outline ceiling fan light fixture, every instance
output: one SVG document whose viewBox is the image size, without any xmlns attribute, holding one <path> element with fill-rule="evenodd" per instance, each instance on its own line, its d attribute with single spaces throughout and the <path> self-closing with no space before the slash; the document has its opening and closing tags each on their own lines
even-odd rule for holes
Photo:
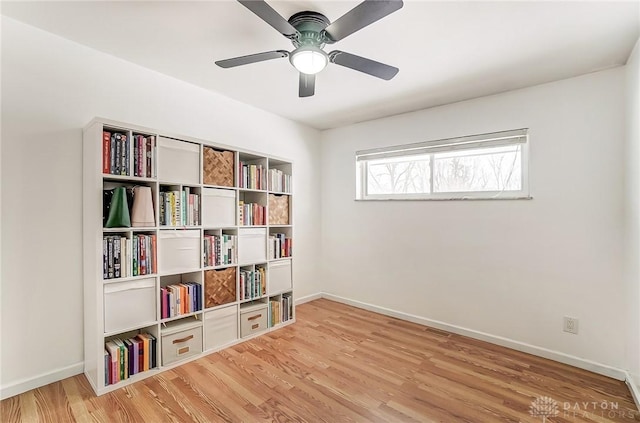
<svg viewBox="0 0 640 423">
<path fill-rule="evenodd" d="M 300 46 L 290 54 L 290 62 L 299 72 L 310 75 L 317 74 L 325 68 L 329 62 L 328 56 L 324 51 L 317 47 L 313 46 Z"/>
</svg>

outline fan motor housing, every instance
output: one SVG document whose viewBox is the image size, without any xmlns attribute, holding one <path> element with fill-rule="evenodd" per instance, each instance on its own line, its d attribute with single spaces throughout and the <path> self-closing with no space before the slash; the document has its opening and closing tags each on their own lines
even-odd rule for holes
<svg viewBox="0 0 640 423">
<path fill-rule="evenodd" d="M 330 22 L 323 14 L 311 11 L 302 11 L 291 16 L 288 21 L 299 33 L 298 37 L 292 39 L 292 43 L 296 48 L 305 45 L 313 45 L 322 48 L 327 40 L 323 32 Z"/>
</svg>

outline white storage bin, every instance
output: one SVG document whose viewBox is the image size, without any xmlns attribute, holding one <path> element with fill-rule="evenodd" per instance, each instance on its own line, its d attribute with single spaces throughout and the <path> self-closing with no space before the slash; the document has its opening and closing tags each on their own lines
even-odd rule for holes
<svg viewBox="0 0 640 423">
<path fill-rule="evenodd" d="M 260 332 L 265 331 L 267 328 L 268 306 L 264 303 L 244 309 L 241 309 L 241 337 L 245 337 Z"/>
<path fill-rule="evenodd" d="M 158 179 L 162 182 L 169 182 L 187 184 L 199 184 L 200 180 L 200 145 L 161 137 L 158 140 L 158 169 L 157 167 Z"/>
<path fill-rule="evenodd" d="M 237 307 L 233 306 L 211 311 L 205 314 L 204 320 L 205 342 L 205 351 L 228 344 L 238 339 L 238 322 Z"/>
<path fill-rule="evenodd" d="M 202 351 L 202 327 L 198 326 L 189 329 L 169 334 L 162 334 L 162 365 L 168 365 L 181 360 L 200 354 Z"/>
<path fill-rule="evenodd" d="M 169 231 L 160 231 L 158 236 L 159 252 L 158 265 L 160 273 L 176 272 L 181 271 L 191 271 L 200 268 L 201 259 L 200 252 L 200 230 L 171 230 Z"/>
<path fill-rule="evenodd" d="M 269 271 L 267 281 L 270 293 L 277 293 L 292 289 L 292 273 L 291 260 L 283 260 L 275 262 L 269 262 Z"/>
<path fill-rule="evenodd" d="M 110 333 L 140 327 L 155 323 L 156 317 L 155 278 L 148 278 L 145 279 L 122 282 L 104 284 L 104 333 Z"/>
<path fill-rule="evenodd" d="M 240 264 L 248 264 L 266 261 L 266 243 L 267 235 L 266 228 L 240 228 L 238 232 L 238 259 Z"/>
<path fill-rule="evenodd" d="M 202 191 L 202 225 L 205 227 L 227 227 L 236 225 L 236 191 L 221 189 L 204 188 Z"/>
</svg>

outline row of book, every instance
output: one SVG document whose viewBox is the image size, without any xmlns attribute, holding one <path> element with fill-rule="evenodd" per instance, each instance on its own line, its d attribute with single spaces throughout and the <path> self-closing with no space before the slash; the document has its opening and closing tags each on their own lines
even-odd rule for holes
<svg viewBox="0 0 640 423">
<path fill-rule="evenodd" d="M 281 302 L 277 300 L 271 300 L 269 301 L 270 305 L 270 319 L 271 317 L 270 327 L 273 327 L 278 324 L 281 323 L 282 316 L 281 309 Z"/>
<path fill-rule="evenodd" d="M 133 165 L 134 176 L 141 177 L 156 178 L 156 159 L 157 149 L 155 136 L 133 135 L 134 147 L 134 167 Z"/>
<path fill-rule="evenodd" d="M 165 226 L 196 226 L 200 224 L 200 195 L 191 193 L 189 187 L 184 187 L 183 191 L 161 191 L 159 200 L 160 210 L 160 225 Z"/>
<path fill-rule="evenodd" d="M 239 178 L 240 188 L 254 189 L 259 190 L 267 190 L 267 169 L 260 164 L 248 164 L 240 160 L 239 165 Z"/>
<path fill-rule="evenodd" d="M 241 199 L 238 206 L 238 217 L 240 226 L 259 225 L 266 225 L 266 207 L 260 204 L 254 203 L 245 203 Z"/>
<path fill-rule="evenodd" d="M 204 267 L 217 266 L 237 263 L 237 236 L 225 234 L 219 235 L 214 235 L 204 234 Z"/>
<path fill-rule="evenodd" d="M 105 343 L 104 360 L 104 374 L 105 386 L 124 380 L 138 373 L 157 367 L 157 341 L 155 337 L 148 333 L 141 333 L 134 337 L 123 340 L 116 338 Z"/>
<path fill-rule="evenodd" d="M 269 235 L 268 245 L 269 259 L 276 259 L 288 257 L 292 257 L 292 238 L 287 238 L 285 233 L 273 233 Z"/>
<path fill-rule="evenodd" d="M 127 133 L 115 131 L 103 131 L 102 152 L 102 170 L 103 174 L 119 175 L 126 176 L 147 177 L 156 177 L 157 149 L 155 136 L 148 136 L 136 134 L 132 135 L 133 141 L 133 146 L 130 138 Z M 130 161 L 133 157 L 133 163 Z"/>
<path fill-rule="evenodd" d="M 160 289 L 161 313 L 161 318 L 165 319 L 202 310 L 202 285 L 195 282 L 187 282 L 185 283 L 175 284 L 169 285 Z"/>
<path fill-rule="evenodd" d="M 286 174 L 278 169 L 269 169 L 269 188 L 271 191 L 280 192 L 291 193 L 291 175 Z"/>
<path fill-rule="evenodd" d="M 132 238 L 128 238 L 121 235 L 111 235 L 103 236 L 103 279 L 112 279 L 151 274 L 157 272 L 157 246 L 156 235 L 134 234 Z"/>
<path fill-rule="evenodd" d="M 293 303 L 291 294 L 283 294 L 280 300 L 274 299 L 269 300 L 270 307 L 271 327 L 289 320 L 293 317 Z"/>
<path fill-rule="evenodd" d="M 262 267 L 258 267 L 255 271 L 247 270 L 240 270 L 240 300 L 247 300 L 261 297 L 266 294 L 266 270 Z"/>
</svg>

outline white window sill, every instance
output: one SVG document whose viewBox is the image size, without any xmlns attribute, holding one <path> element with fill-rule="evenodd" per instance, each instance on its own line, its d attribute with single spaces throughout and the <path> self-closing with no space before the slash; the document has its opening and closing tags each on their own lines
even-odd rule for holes
<svg viewBox="0 0 640 423">
<path fill-rule="evenodd" d="M 387 201 L 497 201 L 520 200 L 531 200 L 534 198 L 531 196 L 525 196 L 523 197 L 514 197 L 486 198 L 476 197 L 454 198 L 379 198 L 359 199 L 355 199 L 356 202 Z"/>
</svg>

